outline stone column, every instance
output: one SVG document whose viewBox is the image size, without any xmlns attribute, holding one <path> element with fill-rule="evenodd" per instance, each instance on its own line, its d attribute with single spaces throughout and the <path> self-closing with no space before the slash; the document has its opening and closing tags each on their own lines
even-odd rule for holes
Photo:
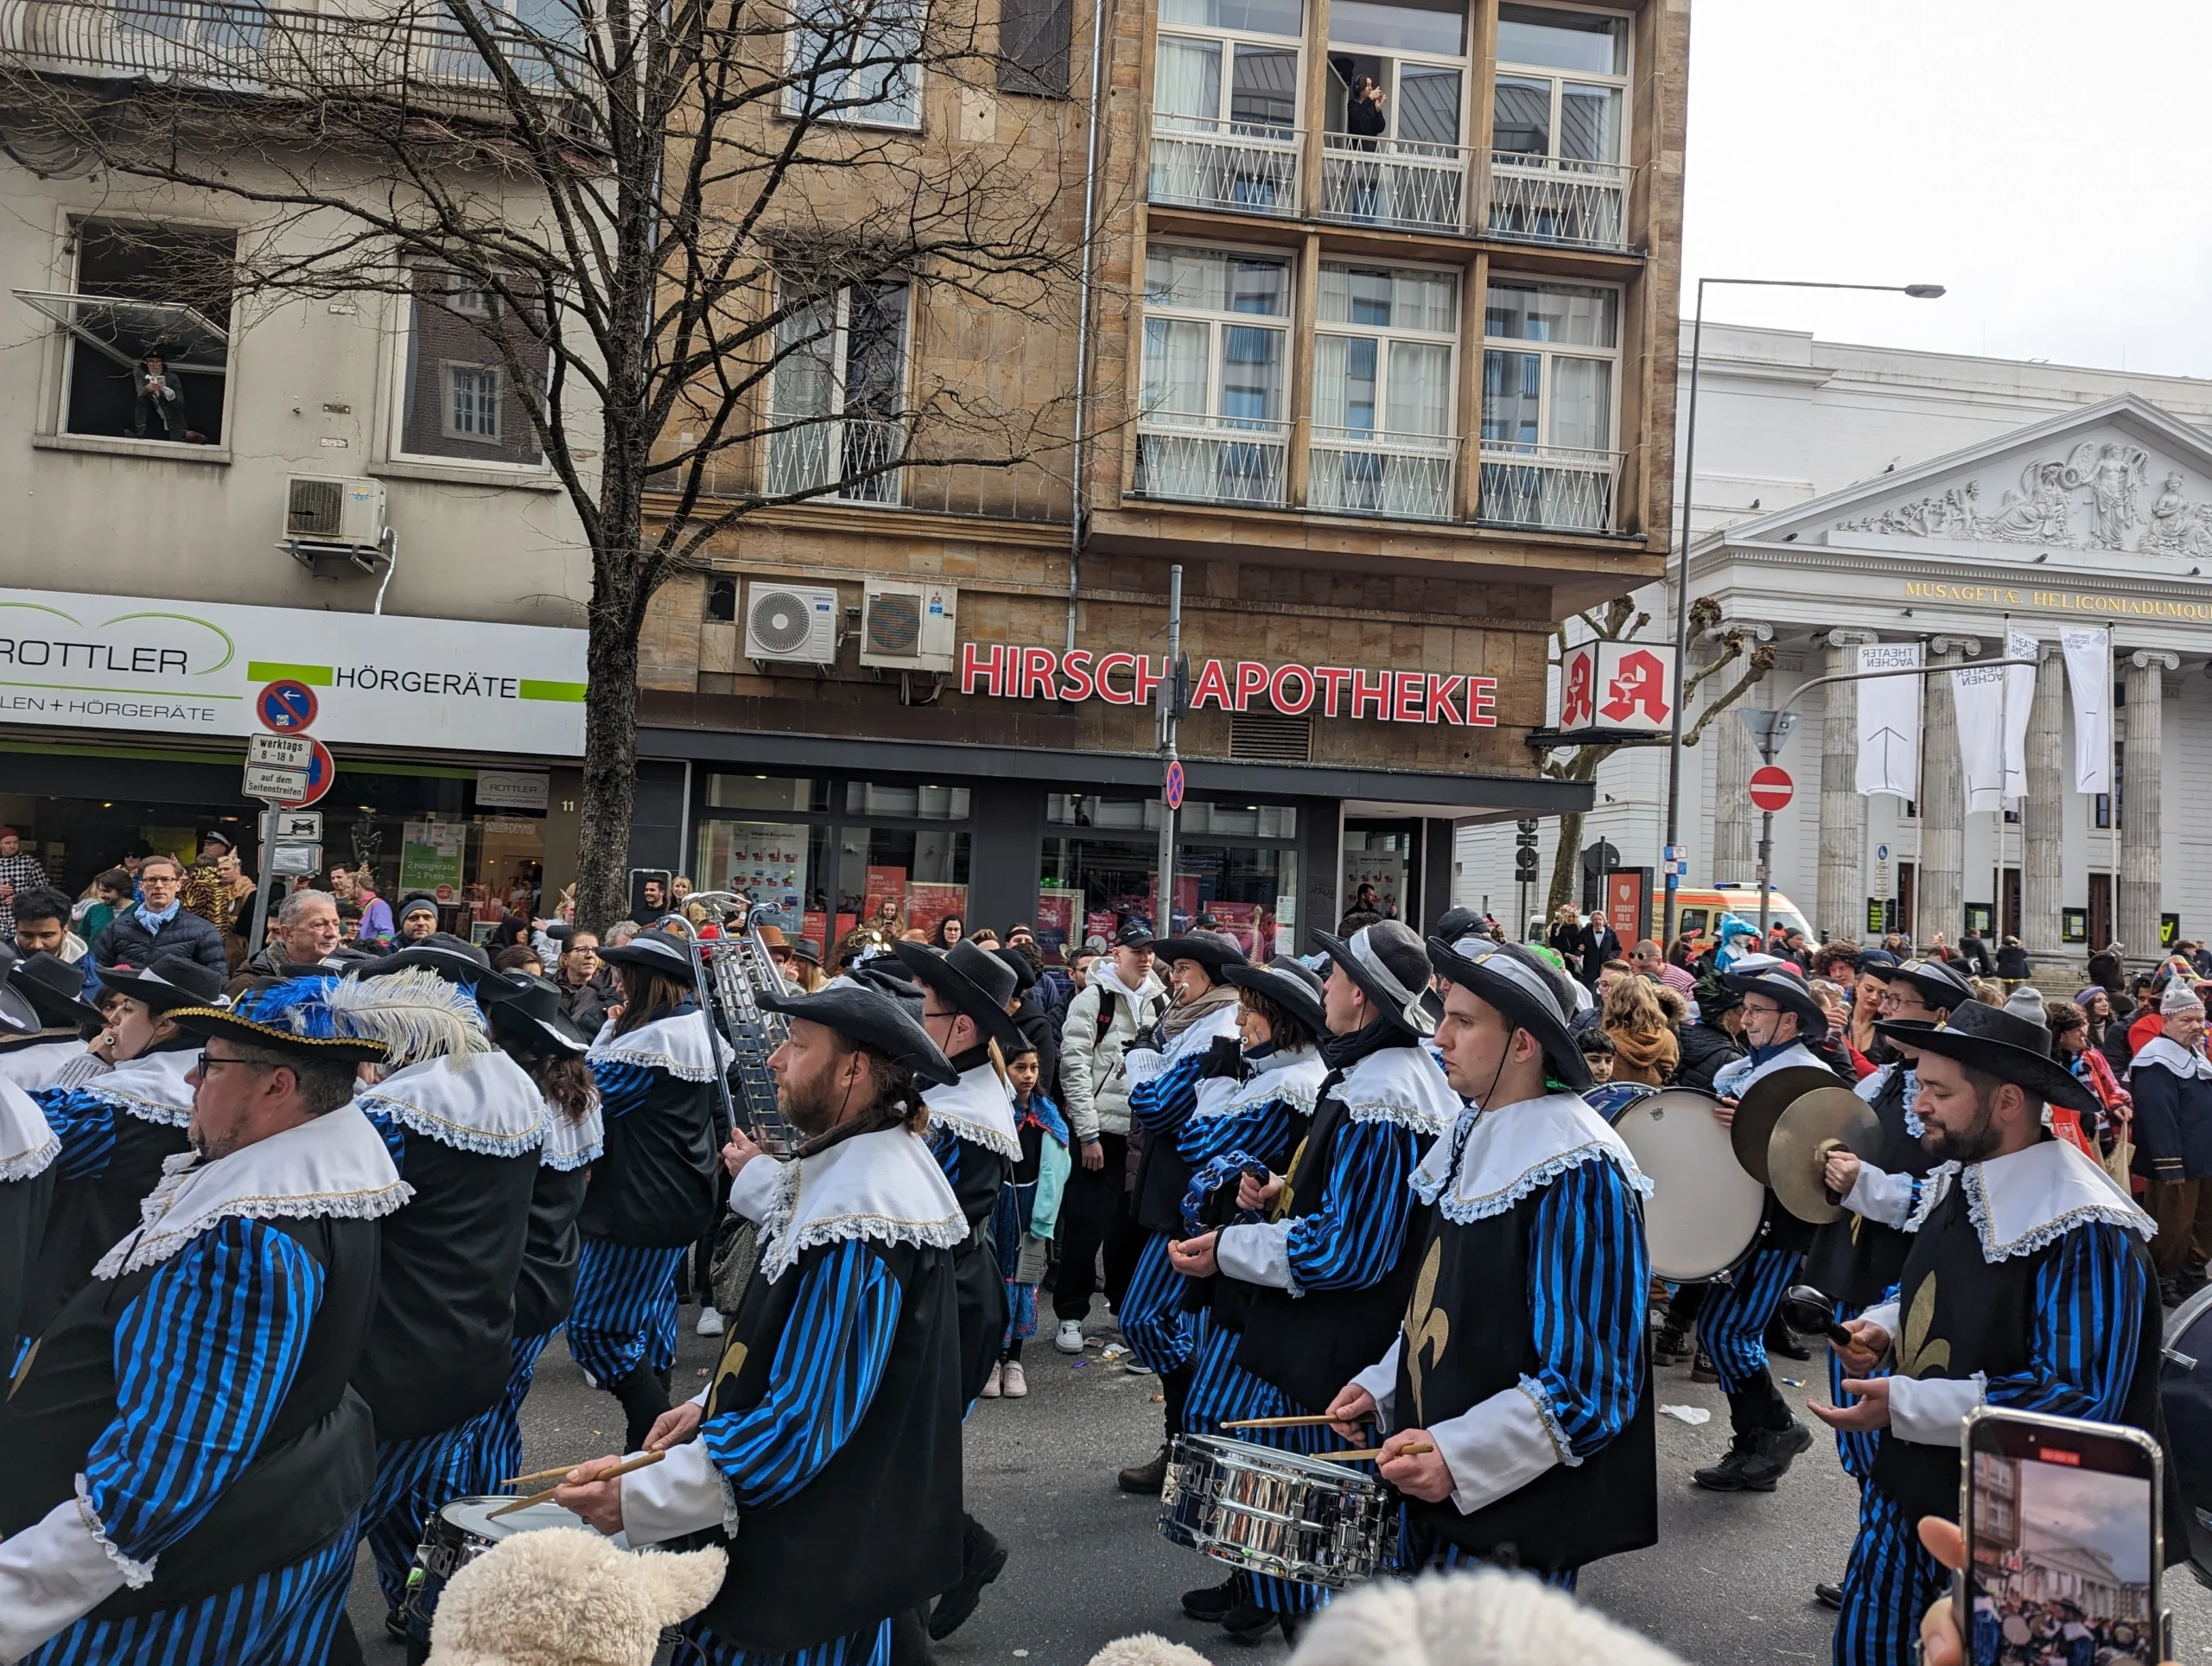
<svg viewBox="0 0 2212 1666">
<path fill-rule="evenodd" d="M 1714 823 L 1709 863 L 1693 861 L 1693 868 L 1706 874 L 1709 882 L 1730 881 L 1744 884 L 1755 883 L 1758 814 L 1749 800 L 1749 779 L 1758 765 L 1758 751 L 1740 715 L 1745 709 L 1763 704 L 1765 691 L 1755 688 L 1733 707 L 1713 720 L 1707 741 L 1714 747 Z M 1715 699 L 1742 676 L 1743 662 L 1738 659 L 1706 684 L 1704 691 Z M 1730 624 L 1715 635 L 1738 629 L 1752 646 L 1771 639 L 1771 626 Z M 1701 649 L 1706 664 L 1719 651 L 1717 645 L 1707 644 Z"/>
<path fill-rule="evenodd" d="M 1818 875 L 1815 925 L 1824 938 L 1860 937 L 1864 903 L 1860 800 L 1856 789 L 1858 684 L 1846 682 L 1829 684 L 1826 690 L 1821 760 Z M 1837 629 L 1815 639 L 1827 647 L 1825 676 L 1849 675 L 1858 669 L 1856 648 L 1878 640 L 1873 632 Z"/>
<path fill-rule="evenodd" d="M 1924 948 L 1937 931 L 1955 947 L 1962 933 L 1965 793 L 1952 679 L 1947 670 L 1925 678 L 1919 809 L 1921 826 L 1914 932 L 1915 944 Z M 1980 653 L 1978 639 L 1938 635 L 1929 641 L 1929 664 L 1950 668 Z"/>
<path fill-rule="evenodd" d="M 2164 650 L 2137 650 L 2126 656 L 2124 736 L 2126 746 L 2119 896 L 2119 936 L 2129 966 L 2150 966 L 2160 957 L 2158 931 L 2161 909 L 2161 822 L 2163 676 L 2179 668 L 2178 655 Z"/>
<path fill-rule="evenodd" d="M 2062 763 L 2064 702 L 2064 663 L 2058 644 L 2040 644 L 2024 748 L 2025 801 L 2023 806 L 2022 944 L 2037 968 L 2066 960 L 2061 933 L 2064 811 L 2068 802 Z"/>
</svg>

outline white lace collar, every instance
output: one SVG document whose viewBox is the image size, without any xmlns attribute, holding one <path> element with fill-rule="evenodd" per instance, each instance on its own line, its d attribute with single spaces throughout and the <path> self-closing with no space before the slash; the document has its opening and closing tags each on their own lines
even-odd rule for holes
<svg viewBox="0 0 2212 1666">
<path fill-rule="evenodd" d="M 2047 1139 L 2024 1149 L 1963 1167 L 1955 1161 L 1942 1164 L 1923 1181 L 1920 1203 L 1907 1223 L 1907 1230 L 1919 1230 L 1955 1184 L 1962 1187 L 1986 1262 L 1993 1265 L 2011 1257 L 2034 1253 L 2079 1225 L 2100 1220 L 2139 1234 L 2147 1242 L 2157 1230 L 2151 1218 L 2128 1199 L 2101 1167 L 2067 1141 Z"/>
<path fill-rule="evenodd" d="M 603 1148 L 603 1119 L 595 1094 L 584 1116 L 574 1120 L 550 1105 L 545 1106 L 544 1140 L 539 1154 L 542 1165 L 563 1172 L 581 1167 L 601 1157 Z"/>
<path fill-rule="evenodd" d="M 1859 1099 L 1872 1106 L 1893 1079 L 1902 1071 L 1903 1078 L 1902 1118 L 1908 1135 L 1916 1140 L 1923 1136 L 1924 1127 L 1916 1112 L 1917 1085 L 1916 1071 L 1902 1061 L 1894 1059 L 1882 1065 L 1856 1084 L 1853 1091 Z"/>
<path fill-rule="evenodd" d="M 1236 1114 L 1257 1105 L 1280 1100 L 1301 1113 L 1311 1114 L 1320 1084 L 1329 1072 L 1317 1049 L 1311 1046 L 1294 1051 L 1277 1050 L 1246 1061 L 1255 1074 L 1226 1094 L 1217 1097 L 1201 1095 L 1192 1112 L 1192 1121 Z"/>
<path fill-rule="evenodd" d="M 1124 1052 L 1124 1071 L 1131 1086 L 1143 1086 L 1191 1055 L 1209 1049 L 1215 1040 L 1237 1036 L 1240 1009 L 1234 1002 L 1217 1007 L 1195 1019 L 1161 1050 L 1141 1048 Z"/>
<path fill-rule="evenodd" d="M 1781 1070 L 1808 1067 L 1825 1070 L 1828 1068 L 1802 1040 L 1796 1040 L 1776 1056 L 1752 1067 L 1736 1081 L 1732 1091 L 1738 1096 L 1759 1080 Z"/>
<path fill-rule="evenodd" d="M 1611 1160 L 1629 1186 L 1641 1195 L 1649 1195 L 1654 1186 L 1612 1128 L 1577 1094 L 1560 1092 L 1516 1103 L 1486 1114 L 1470 1105 L 1462 1113 L 1450 1136 L 1433 1145 L 1410 1180 L 1423 1202 L 1438 1205 L 1446 1218 L 1463 1225 L 1503 1213 L 1575 1167 L 1600 1159 Z"/>
<path fill-rule="evenodd" d="M 461 1069 L 456 1060 L 441 1058 L 408 1065 L 356 1097 L 365 1110 L 386 1115 L 417 1134 L 457 1149 L 493 1156 L 517 1156 L 536 1149 L 543 1140 L 548 1112 L 538 1088 L 519 1065 L 502 1051 L 472 1055 Z"/>
<path fill-rule="evenodd" d="M 0 1078 L 0 1183 L 28 1180 L 42 1173 L 60 1153 L 60 1142 L 37 1103 L 13 1083 Z"/>
<path fill-rule="evenodd" d="M 112 1069 L 78 1086 L 74 1091 L 96 1102 L 108 1104 L 143 1121 L 162 1126 L 181 1128 L 189 1123 L 195 1091 L 185 1078 L 196 1064 L 197 1048 L 152 1052 L 118 1063 Z"/>
<path fill-rule="evenodd" d="M 851 1239 L 950 1248 L 969 1237 L 968 1222 L 950 1186 L 923 1139 L 898 1128 L 849 1138 L 818 1155 L 779 1164 L 776 1190 L 758 1226 L 764 1249 L 760 1271 L 772 1282 L 791 1269 L 806 1250 Z"/>
<path fill-rule="evenodd" d="M 2184 1048 L 2172 1038 L 2161 1034 L 2148 1041 L 2135 1053 L 2129 1066 L 2129 1075 L 2147 1063 L 2158 1065 L 2185 1079 L 2212 1079 L 2212 1059 Z"/>
<path fill-rule="evenodd" d="M 988 1060 L 963 1072 L 956 1083 L 947 1086 L 930 1085 L 922 1095 L 931 1127 L 944 1126 L 961 1138 L 1007 1158 L 1018 1159 L 1021 1148 L 1014 1117 L 1012 1090 Z"/>
<path fill-rule="evenodd" d="M 413 1192 L 400 1179 L 383 1140 L 354 1101 L 214 1161 L 204 1162 L 188 1151 L 168 1159 L 162 1179 L 141 1204 L 142 1225 L 110 1250 L 92 1270 L 95 1277 L 111 1280 L 162 1262 L 201 1233 L 226 1219 L 379 1218 L 400 1208 Z"/>
<path fill-rule="evenodd" d="M 71 1034 L 48 1040 L 27 1040 L 22 1045 L 0 1048 L 0 1079 L 8 1080 L 29 1091 L 54 1085 L 57 1076 L 75 1059 L 89 1056 L 86 1043 Z"/>
<path fill-rule="evenodd" d="M 1853 1091 L 1858 1098 L 1871 1105 L 1878 1099 L 1882 1091 L 1900 1067 L 1897 1061 L 1893 1060 L 1881 1065 L 1855 1084 Z"/>
<path fill-rule="evenodd" d="M 1353 1122 L 1389 1122 L 1421 1134 L 1436 1135 L 1450 1127 L 1465 1106 L 1434 1059 L 1417 1045 L 1385 1047 L 1352 1064 L 1332 1092 Z"/>
<path fill-rule="evenodd" d="M 658 1019 L 620 1035 L 614 1034 L 613 1020 L 604 1024 L 587 1057 L 592 1060 L 608 1060 L 663 1071 L 682 1080 L 701 1084 L 713 1080 L 719 1069 L 725 1068 L 735 1057 L 728 1042 L 713 1032 L 708 1020 L 696 1008 L 680 1014 Z"/>
</svg>

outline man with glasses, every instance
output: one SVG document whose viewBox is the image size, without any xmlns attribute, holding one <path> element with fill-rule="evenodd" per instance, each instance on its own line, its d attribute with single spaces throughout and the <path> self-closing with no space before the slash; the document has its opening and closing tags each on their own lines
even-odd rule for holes
<svg viewBox="0 0 2212 1666">
<path fill-rule="evenodd" d="M 210 921 L 183 908 L 181 899 L 184 874 L 180 863 L 172 856 L 158 854 L 143 859 L 137 879 L 143 900 L 119 913 L 99 935 L 92 948 L 93 959 L 102 970 L 119 965 L 140 968 L 149 966 L 159 955 L 182 954 L 221 976 L 228 971 L 221 931 Z"/>
<path fill-rule="evenodd" d="M 587 1034 L 595 1036 L 617 995 L 613 976 L 600 959 L 600 938 L 594 932 L 571 931 L 562 948 L 555 980 L 560 990 L 563 1014 Z"/>
</svg>

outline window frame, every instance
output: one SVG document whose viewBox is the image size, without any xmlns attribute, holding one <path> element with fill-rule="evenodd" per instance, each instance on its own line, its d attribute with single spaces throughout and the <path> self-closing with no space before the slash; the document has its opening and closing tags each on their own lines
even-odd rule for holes
<svg viewBox="0 0 2212 1666">
<path fill-rule="evenodd" d="M 1375 406 L 1378 423 L 1368 431 L 1376 440 L 1404 432 L 1388 426 L 1389 344 L 1397 340 L 1447 349 L 1446 429 L 1442 434 L 1415 436 L 1433 441 L 1455 440 L 1461 372 L 1459 362 L 1469 279 L 1465 269 L 1456 265 L 1393 260 L 1379 268 L 1383 270 L 1433 273 L 1452 278 L 1454 285 L 1454 321 L 1448 331 L 1424 331 L 1397 325 L 1378 326 L 1321 318 L 1319 292 L 1315 298 L 1313 395 L 1317 401 L 1320 394 L 1318 343 L 1323 335 L 1348 340 L 1372 340 L 1377 344 Z M 1317 271 L 1325 273 L 1332 266 L 1347 271 L 1377 270 L 1374 264 L 1345 258 L 1321 259 Z M 1325 429 L 1349 434 L 1357 432 L 1340 423 L 1325 423 L 1317 404 L 1310 418 L 1317 431 Z"/>
<path fill-rule="evenodd" d="M 441 436 L 462 442 L 498 446 L 505 438 L 499 432 L 499 404 L 505 394 L 503 366 L 472 361 L 442 359 L 439 360 L 444 395 L 441 408 Z M 453 378 L 454 372 L 472 372 L 492 378 L 489 408 L 493 431 L 488 434 L 461 431 L 455 423 L 457 388 Z M 474 395 L 481 410 L 482 390 Z"/>
<path fill-rule="evenodd" d="M 1567 284 L 1540 275 L 1499 270 L 1493 265 L 1487 276 L 1483 296 L 1484 331 L 1481 346 L 1484 360 L 1484 381 L 1476 387 L 1478 447 L 1514 451 L 1533 443 L 1518 438 L 1494 439 L 1483 430 L 1488 426 L 1482 408 L 1487 381 L 1487 360 L 1493 352 L 1539 356 L 1546 362 L 1540 377 L 1536 447 L 1541 450 L 1590 450 L 1593 455 L 1620 454 L 1624 317 L 1626 296 L 1624 285 L 1580 281 Z M 1613 343 L 1610 347 L 1489 334 L 1490 289 L 1501 283 L 1545 289 L 1603 290 L 1613 296 Z M 1552 438 L 1555 382 L 1552 362 L 1561 358 L 1602 360 L 1609 366 L 1606 444 L 1598 448 L 1570 447 Z"/>
<path fill-rule="evenodd" d="M 1338 52 L 1381 59 L 1390 67 L 1390 85 L 1385 88 L 1387 130 L 1370 142 L 1388 155 L 1400 147 L 1416 147 L 1397 154 L 1425 155 L 1440 148 L 1437 141 L 1404 138 L 1398 127 L 1403 109 L 1401 70 L 1408 63 L 1417 67 L 1454 70 L 1459 77 L 1459 106 L 1456 135 L 1450 147 L 1464 155 L 1471 149 L 1472 103 L 1478 62 L 1477 32 L 1481 15 L 1476 0 L 1467 0 L 1463 13 L 1463 52 L 1457 57 L 1412 49 L 1381 48 L 1361 42 L 1331 40 L 1323 48 L 1328 74 L 1335 74 L 1334 55 Z M 1327 137 L 1348 141 L 1353 137 L 1348 131 L 1325 128 L 1331 112 L 1325 108 L 1321 117 Z M 1325 81 L 1325 105 L 1331 101 Z"/>
<path fill-rule="evenodd" d="M 1633 16 L 1615 8 L 1560 3 L 1557 0 L 1523 0 L 1525 3 L 1541 10 L 1611 19 L 1623 23 L 1628 68 L 1618 74 L 1566 70 L 1548 66 L 1525 65 L 1499 57 L 1491 69 L 1491 156 L 1525 158 L 1530 165 L 1541 160 L 1547 167 L 1630 168 L 1628 154 L 1635 117 L 1633 80 L 1637 56 Z M 1562 157 L 1560 152 L 1564 89 L 1569 82 L 1610 87 L 1619 96 L 1618 155 L 1610 160 Z M 1497 81 L 1507 77 L 1551 81 L 1551 95 L 1548 116 L 1548 149 L 1544 152 L 1500 150 L 1496 142 L 1495 118 Z"/>
<path fill-rule="evenodd" d="M 1289 143 L 1304 130 L 1306 118 L 1304 66 L 1307 47 L 1304 35 L 1279 35 L 1205 25 L 1161 22 L 1155 25 L 1150 106 L 1152 130 L 1263 143 Z M 1160 41 L 1170 38 L 1211 42 L 1221 49 L 1217 71 L 1217 115 L 1211 135 L 1205 135 L 1201 125 L 1209 118 L 1163 111 L 1160 105 Z M 1293 67 L 1293 113 L 1288 125 L 1241 122 L 1233 115 L 1236 51 L 1243 46 L 1289 53 Z M 1161 124 L 1189 124 L 1180 129 Z"/>
<path fill-rule="evenodd" d="M 1140 277 L 1137 288 L 1139 421 L 1154 421 L 1171 428 L 1179 417 L 1183 423 L 1217 424 L 1230 431 L 1249 424 L 1256 433 L 1271 425 L 1287 435 L 1295 416 L 1291 397 L 1298 347 L 1295 338 L 1297 262 L 1283 251 L 1262 245 L 1206 248 L 1174 238 L 1147 238 L 1141 257 L 1146 266 L 1154 248 L 1192 251 L 1230 260 L 1261 259 L 1280 265 L 1284 276 L 1284 308 L 1278 315 L 1157 305 L 1150 299 L 1148 281 Z M 1172 411 L 1147 405 L 1144 391 L 1148 381 L 1148 326 L 1155 315 L 1179 321 L 1205 323 L 1209 330 L 1206 410 L 1200 412 Z M 1281 415 L 1275 418 L 1233 416 L 1224 410 L 1225 327 L 1241 327 L 1275 330 L 1283 340 Z"/>
<path fill-rule="evenodd" d="M 912 24 L 915 55 L 913 60 L 899 65 L 905 84 L 912 114 L 903 120 L 874 113 L 884 101 L 872 101 L 865 111 L 842 108 L 809 108 L 809 102 L 825 71 L 803 74 L 800 45 L 807 38 L 824 39 L 791 13 L 784 32 L 783 70 L 790 79 L 778 114 L 784 119 L 918 134 L 923 128 L 925 79 L 921 54 L 930 22 L 926 0 L 915 0 L 916 13 Z M 827 100 L 832 105 L 843 105 L 852 94 L 842 91 Z M 829 72 L 845 78 L 855 73 L 849 68 Z M 880 0 L 881 3 L 900 3 L 903 0 Z M 826 4 L 828 0 L 813 0 L 816 4 Z"/>
<path fill-rule="evenodd" d="M 856 285 L 841 283 L 835 292 L 833 323 L 830 335 L 830 407 L 804 427 L 787 430 L 794 437 L 813 431 L 823 433 L 825 458 L 833 446 L 842 460 L 848 416 L 852 299 Z M 902 423 L 911 412 L 916 364 L 917 279 L 907 277 L 880 279 L 868 287 L 881 289 L 896 287 L 906 291 L 899 338 L 899 371 L 897 411 L 891 418 L 865 416 L 849 420 Z M 904 471 L 902 467 L 872 476 L 866 484 L 880 488 L 881 496 L 848 496 L 842 490 L 818 494 L 818 501 L 880 507 L 902 505 Z M 813 349 L 811 342 L 804 349 L 775 348 L 778 358 L 769 374 L 767 395 L 770 429 L 777 429 L 788 415 L 779 408 L 777 387 L 792 359 Z M 782 291 L 785 280 L 778 278 L 778 308 L 790 316 L 792 308 L 817 303 Z M 771 432 L 763 446 L 764 474 L 773 474 L 773 448 L 785 435 Z"/>
<path fill-rule="evenodd" d="M 404 468 L 454 468 L 474 474 L 493 474 L 516 480 L 547 480 L 553 471 L 541 444 L 537 461 L 518 461 L 496 456 L 434 453 L 409 448 L 407 442 L 407 416 L 416 353 L 418 305 L 435 304 L 474 324 L 495 327 L 509 311 L 493 293 L 482 289 L 490 308 L 488 315 L 461 311 L 450 306 L 456 291 L 449 285 L 461 275 L 427 261 L 409 261 L 399 268 L 406 283 L 392 298 L 398 302 L 397 327 L 391 331 L 391 353 L 386 365 L 391 386 L 382 455 L 373 462 Z M 443 372 L 449 365 L 470 365 L 498 372 L 502 399 L 507 395 L 506 366 L 493 360 L 451 359 L 442 355 L 436 361 L 435 391 L 440 401 L 439 429 L 441 436 L 471 447 L 506 444 L 505 437 L 491 440 L 453 434 L 450 426 L 450 385 Z M 431 296 L 416 292 L 416 277 L 425 272 L 441 273 L 449 286 Z M 543 397 L 551 397 L 554 355 L 549 344 Z"/>
</svg>

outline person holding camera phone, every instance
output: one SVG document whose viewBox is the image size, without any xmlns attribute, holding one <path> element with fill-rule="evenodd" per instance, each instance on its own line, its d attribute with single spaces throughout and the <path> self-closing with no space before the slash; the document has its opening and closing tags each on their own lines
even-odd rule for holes
<svg viewBox="0 0 2212 1666">
<path fill-rule="evenodd" d="M 2155 1429 L 2161 1316 L 2146 1247 L 2154 1225 L 2085 1155 L 2044 1129 L 2044 1105 L 2094 1108 L 2088 1091 L 2050 1056 L 2047 1029 L 2030 1018 L 1970 1002 L 1931 1029 L 1878 1022 L 1880 1036 L 1917 1051 L 1916 1110 L 1926 1149 L 1939 1160 L 1906 1227 L 1914 1235 L 1894 1296 L 1847 1323 L 1841 1389 L 1854 1403 L 1809 1408 L 1833 1428 L 1878 1436 L 1857 1536 L 1842 1587 L 1834 1657 L 1840 1666 L 1899 1666 L 1910 1660 L 1922 1616 L 1945 1590 L 1947 1573 L 1917 1532 L 1923 1517 L 1957 1518 L 1963 1422 L 1980 1404 Z"/>
<path fill-rule="evenodd" d="M 186 424 L 181 382 L 167 365 L 164 350 L 157 346 L 149 348 L 132 372 L 136 395 L 132 431 L 134 438 L 147 438 L 150 425 L 158 422 L 162 437 L 172 441 L 184 440 Z"/>
</svg>

